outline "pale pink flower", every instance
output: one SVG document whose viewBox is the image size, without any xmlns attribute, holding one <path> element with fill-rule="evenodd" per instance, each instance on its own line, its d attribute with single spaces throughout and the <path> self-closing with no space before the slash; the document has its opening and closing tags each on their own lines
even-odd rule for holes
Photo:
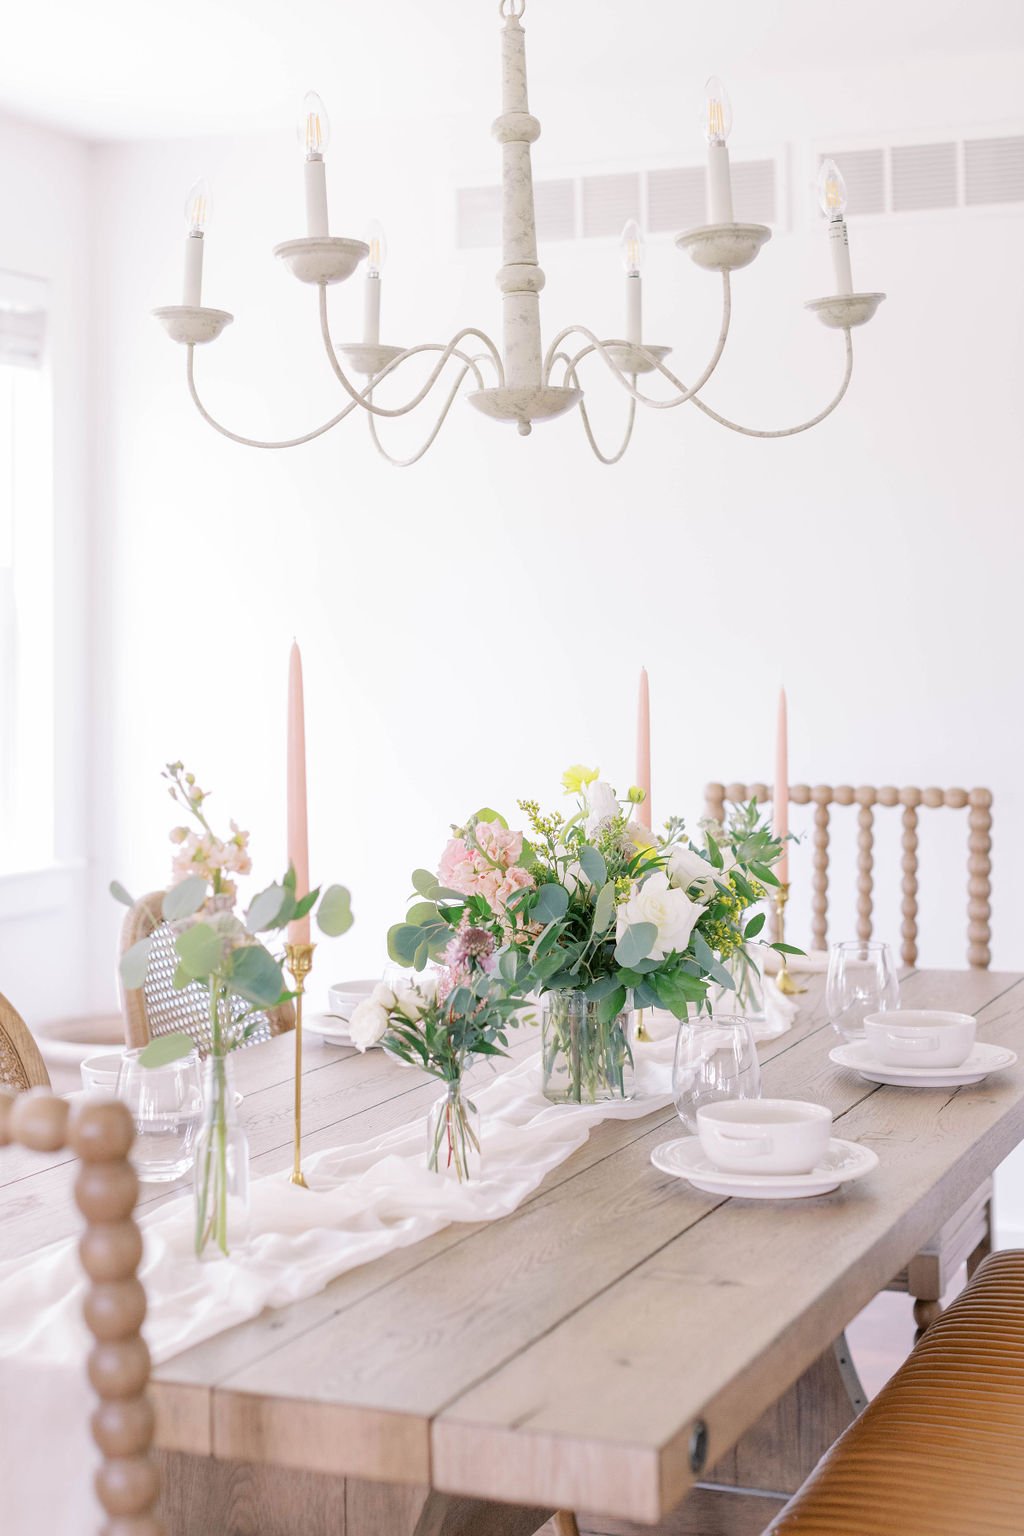
<svg viewBox="0 0 1024 1536">
<path fill-rule="evenodd" d="M 506 868 L 516 863 L 522 853 L 523 833 L 504 828 L 497 822 L 481 822 L 476 825 L 475 834 L 480 848 L 486 855 Z"/>
<path fill-rule="evenodd" d="M 518 891 L 532 887 L 535 883 L 533 878 L 525 868 L 514 864 L 506 873 L 499 887 L 495 893 L 495 905 L 503 910 L 509 898 Z"/>
</svg>

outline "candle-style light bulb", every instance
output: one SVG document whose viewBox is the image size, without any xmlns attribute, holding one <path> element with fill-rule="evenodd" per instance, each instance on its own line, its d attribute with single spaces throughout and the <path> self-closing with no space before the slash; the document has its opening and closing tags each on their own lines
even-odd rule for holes
<svg viewBox="0 0 1024 1536">
<path fill-rule="evenodd" d="M 206 178 L 201 178 L 191 188 L 186 199 L 184 212 L 189 235 L 203 236 L 209 222 L 211 210 L 209 187 Z"/>
<path fill-rule="evenodd" d="M 643 267 L 645 255 L 645 240 L 637 220 L 630 218 L 623 227 L 620 243 L 620 248 L 624 270 L 629 277 L 639 276 Z"/>
<path fill-rule="evenodd" d="M 732 129 L 733 120 L 732 107 L 727 93 L 720 79 L 716 76 L 710 76 L 706 82 L 703 121 L 704 134 L 709 144 L 725 144 Z"/>
<path fill-rule="evenodd" d="M 201 296 L 205 229 L 209 221 L 211 204 L 208 185 L 205 178 L 196 182 L 190 190 L 186 199 L 184 210 L 187 231 L 185 248 L 183 306 L 201 308 Z"/>
<path fill-rule="evenodd" d="M 733 123 L 731 103 L 724 87 L 718 77 L 712 76 L 706 82 L 702 126 L 708 145 L 708 218 L 711 225 L 730 224 L 734 222 L 727 140 Z"/>
<path fill-rule="evenodd" d="M 380 279 L 383 266 L 386 262 L 388 251 L 386 236 L 382 225 L 376 220 L 372 220 L 368 227 L 366 234 L 366 242 L 369 248 L 369 252 L 367 260 L 367 275 Z"/>
<path fill-rule="evenodd" d="M 329 235 L 324 155 L 330 139 L 330 122 L 322 101 L 316 92 L 310 91 L 304 96 L 297 124 L 297 137 L 305 156 L 304 175 L 307 224 L 307 235 L 311 238 L 323 238 Z"/>
<path fill-rule="evenodd" d="M 828 220 L 827 231 L 832 258 L 836 291 L 840 295 L 853 293 L 853 289 L 847 226 L 844 217 L 847 205 L 847 193 L 844 178 L 834 160 L 826 158 L 820 166 L 817 179 L 817 190 L 820 205 Z"/>
<path fill-rule="evenodd" d="M 835 161 L 829 158 L 824 160 L 819 169 L 817 180 L 817 194 L 822 211 L 830 219 L 843 218 L 847 208 L 847 191 L 845 181 Z"/>
<path fill-rule="evenodd" d="M 363 339 L 364 345 L 378 346 L 380 339 L 380 308 L 382 283 L 381 274 L 387 255 L 387 243 L 383 227 L 377 220 L 372 220 L 366 231 L 366 242 L 369 249 L 364 287 L 364 316 Z"/>
<path fill-rule="evenodd" d="M 323 156 L 330 143 L 330 121 L 322 100 L 316 91 L 310 91 L 304 96 L 297 127 L 298 140 L 307 157 Z"/>
</svg>

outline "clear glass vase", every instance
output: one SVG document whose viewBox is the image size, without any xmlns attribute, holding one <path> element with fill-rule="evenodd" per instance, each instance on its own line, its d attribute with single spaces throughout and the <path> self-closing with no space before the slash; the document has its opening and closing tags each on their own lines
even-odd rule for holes
<svg viewBox="0 0 1024 1536">
<path fill-rule="evenodd" d="M 233 1062 L 230 1056 L 210 1055 L 205 1062 L 204 1120 L 196 1142 L 194 1178 L 195 1214 L 195 1252 L 200 1259 L 226 1258 L 244 1248 L 248 1238 L 249 1216 L 249 1148 L 247 1135 L 238 1121 Z"/>
<path fill-rule="evenodd" d="M 429 1171 L 457 1179 L 460 1183 L 479 1177 L 482 1164 L 479 1111 L 466 1094 L 460 1078 L 446 1084 L 445 1092 L 432 1108 L 428 1120 L 427 1165 Z"/>
<path fill-rule="evenodd" d="M 764 979 L 756 946 L 739 946 L 724 964 L 735 983 L 735 990 L 716 986 L 710 987 L 709 996 L 714 1010 L 741 1016 L 754 1023 L 762 1023 L 765 1019 Z"/>
<path fill-rule="evenodd" d="M 580 991 L 555 991 L 545 995 L 542 1012 L 542 1063 L 544 1096 L 551 1102 L 585 1104 L 632 1098 L 636 1089 L 632 1045 L 633 1011 L 625 1009 L 609 1022 L 600 1022 L 597 1003 Z"/>
</svg>

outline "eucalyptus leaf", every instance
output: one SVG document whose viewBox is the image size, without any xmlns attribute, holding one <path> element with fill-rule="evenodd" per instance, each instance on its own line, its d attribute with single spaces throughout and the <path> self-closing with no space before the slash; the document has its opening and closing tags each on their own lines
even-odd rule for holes
<svg viewBox="0 0 1024 1536">
<path fill-rule="evenodd" d="M 339 937 L 352 927 L 354 919 L 351 909 L 351 899 L 349 891 L 340 885 L 332 885 L 323 893 L 316 915 L 317 926 L 327 937 Z"/>
<path fill-rule="evenodd" d="M 596 888 L 605 886 L 607 880 L 607 868 L 605 860 L 598 850 L 589 844 L 583 844 L 579 850 L 579 863 L 590 884 Z"/>
<path fill-rule="evenodd" d="M 500 813 L 488 807 L 484 807 L 476 812 L 472 819 L 474 823 L 478 822 L 497 823 L 504 829 L 508 830 L 508 822 Z"/>
<path fill-rule="evenodd" d="M 146 1068 L 161 1068 L 187 1056 L 195 1050 L 195 1042 L 186 1032 L 176 1031 L 154 1037 L 141 1051 L 137 1059 L 140 1065 Z"/>
<path fill-rule="evenodd" d="M 129 907 L 134 905 L 134 899 L 122 884 L 116 880 L 112 880 L 109 885 L 109 892 L 112 897 L 119 902 Z"/>
<path fill-rule="evenodd" d="M 282 972 L 279 964 L 261 944 L 252 944 L 233 951 L 230 984 L 232 993 L 239 996 L 261 1008 L 272 1007 L 278 1002 L 285 988 Z"/>
<path fill-rule="evenodd" d="M 280 928 L 288 923 L 304 917 L 312 910 L 320 896 L 320 889 L 316 887 L 295 903 L 293 893 L 288 892 L 294 904 L 290 909 L 287 902 L 284 910 L 279 914 L 275 927 Z"/>
<path fill-rule="evenodd" d="M 184 920 L 198 911 L 206 899 L 208 887 L 206 877 L 194 874 L 167 891 L 163 897 L 162 914 L 165 921 L 172 922 Z"/>
<path fill-rule="evenodd" d="M 176 938 L 175 947 L 181 967 L 195 980 L 203 980 L 220 967 L 223 957 L 223 945 L 221 937 L 209 924 L 200 922 L 191 926 Z"/>
<path fill-rule="evenodd" d="M 547 923 L 564 917 L 569 903 L 569 893 L 564 886 L 553 882 L 544 884 L 537 888 L 534 899 L 530 907 L 530 916 L 533 921 Z"/>
<path fill-rule="evenodd" d="M 606 932 L 613 920 L 616 907 L 614 882 L 609 882 L 600 889 L 595 905 L 592 926 L 592 936 L 597 936 Z"/>
<path fill-rule="evenodd" d="M 615 950 L 615 957 L 619 964 L 628 968 L 635 966 L 638 962 L 647 958 L 651 948 L 657 938 L 657 925 L 647 922 L 628 925 L 617 944 Z"/>
<path fill-rule="evenodd" d="M 599 1022 L 603 1024 L 611 1023 L 625 1007 L 626 999 L 626 987 L 618 986 L 615 990 L 599 1001 L 597 1010 Z"/>
<path fill-rule="evenodd" d="M 258 893 L 252 900 L 247 911 L 245 922 L 249 933 L 255 933 L 279 926 L 278 921 L 286 902 L 294 905 L 294 898 L 285 886 L 275 883 Z"/>
<path fill-rule="evenodd" d="M 131 946 L 122 956 L 120 962 L 120 975 L 126 990 L 138 990 L 145 984 L 152 941 L 151 938 L 146 938 Z"/>
<path fill-rule="evenodd" d="M 392 926 L 388 933 L 387 942 L 389 957 L 398 964 L 407 966 L 412 964 L 413 958 L 423 941 L 422 931 L 419 926 L 401 923 Z"/>
</svg>

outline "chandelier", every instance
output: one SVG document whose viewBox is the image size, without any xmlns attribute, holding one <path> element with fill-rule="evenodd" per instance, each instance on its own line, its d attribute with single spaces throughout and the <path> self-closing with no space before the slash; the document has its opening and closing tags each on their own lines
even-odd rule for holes
<svg viewBox="0 0 1024 1536">
<path fill-rule="evenodd" d="M 531 156 L 541 125 L 528 109 L 523 0 L 501 0 L 502 111 L 492 126 L 502 154 L 502 263 L 496 278 L 502 297 L 501 347 L 475 326 L 461 329 L 446 343 L 424 343 L 405 348 L 380 343 L 380 295 L 385 243 L 378 225 L 371 228 L 368 242 L 329 235 L 324 158 L 330 132 L 321 100 L 312 93 L 304 100 L 299 134 L 305 153 L 306 236 L 277 245 L 274 252 L 300 281 L 318 289 L 319 322 L 328 362 L 346 398 L 340 410 L 325 423 L 296 438 L 266 442 L 245 438 L 214 419 L 199 398 L 194 369 L 195 346 L 215 340 L 234 317 L 201 304 L 202 262 L 209 201 L 204 182 L 193 188 L 186 205 L 187 232 L 183 304 L 153 311 L 173 340 L 186 346 L 188 390 L 203 420 L 232 441 L 260 448 L 288 448 L 316 439 L 357 411 L 365 415 L 375 447 L 393 464 L 403 467 L 417 462 L 432 445 L 465 382 L 471 406 L 492 420 L 514 424 L 524 437 L 538 424 L 578 408 L 588 442 L 602 464 L 621 460 L 631 440 L 638 405 L 661 412 L 689 402 L 720 425 L 753 438 L 787 437 L 817 425 L 833 412 L 848 391 L 853 365 L 851 330 L 871 319 L 885 294 L 853 292 L 842 176 L 832 160 L 821 164 L 817 185 L 833 261 L 835 293 L 805 305 L 827 326 L 843 332 L 846 362 L 838 391 L 826 407 L 798 426 L 760 431 L 726 419 L 700 398 L 722 355 L 731 323 L 731 273 L 749 265 L 772 234 L 767 226 L 734 221 L 727 142 L 733 114 L 719 80 L 707 82 L 704 121 L 708 150 L 708 224 L 676 236 L 675 244 L 701 268 L 722 275 L 722 321 L 712 354 L 693 384 L 686 384 L 665 364 L 671 348 L 645 341 L 642 334 L 643 235 L 633 219 L 623 231 L 622 252 L 626 275 L 626 335 L 604 339 L 579 323 L 564 327 L 543 349 L 538 300 L 546 278 L 538 262 Z M 599 363 L 623 390 L 628 402 L 623 440 L 607 453 L 596 442 L 581 383 L 581 368 Z M 393 456 L 381 444 L 377 422 L 409 414 L 425 402 L 443 378 L 447 394 L 423 444 L 407 458 Z M 327 289 L 350 278 L 365 259 L 363 340 L 335 345 L 329 327 Z M 389 407 L 379 402 L 379 387 L 411 358 L 437 355 L 426 379 L 403 403 Z M 673 392 L 657 398 L 638 381 L 659 374 Z"/>
</svg>

